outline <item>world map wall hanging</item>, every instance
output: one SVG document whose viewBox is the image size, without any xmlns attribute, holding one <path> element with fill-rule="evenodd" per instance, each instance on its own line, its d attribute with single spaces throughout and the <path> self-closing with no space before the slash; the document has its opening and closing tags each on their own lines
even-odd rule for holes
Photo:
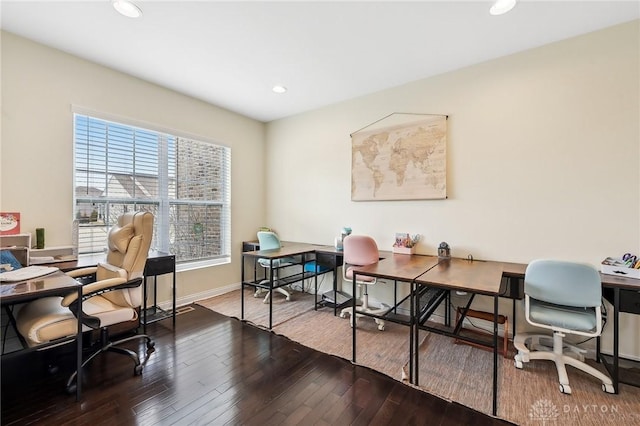
<svg viewBox="0 0 640 426">
<path fill-rule="evenodd" d="M 352 134 L 352 169 L 351 200 L 358 201 L 446 199 L 446 167 L 447 115 L 394 113 Z M 376 129 L 370 128 L 375 124 Z"/>
</svg>

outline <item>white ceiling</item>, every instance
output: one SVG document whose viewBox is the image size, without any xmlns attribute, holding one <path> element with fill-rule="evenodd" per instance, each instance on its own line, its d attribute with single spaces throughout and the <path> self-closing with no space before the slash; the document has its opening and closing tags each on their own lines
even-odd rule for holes
<svg viewBox="0 0 640 426">
<path fill-rule="evenodd" d="M 266 122 L 538 46 L 639 18 L 639 1 L 521 1 L 506 15 L 492 16 L 487 12 L 493 1 L 414 1 L 410 2 L 282 1 L 135 1 L 144 12 L 140 19 L 124 18 L 112 8 L 109 0 L 71 1 L 19 1 L 1 0 L 1 26 L 5 30 L 256 119 Z M 277 83 L 289 88 L 286 94 L 275 94 L 270 90 Z"/>
</svg>

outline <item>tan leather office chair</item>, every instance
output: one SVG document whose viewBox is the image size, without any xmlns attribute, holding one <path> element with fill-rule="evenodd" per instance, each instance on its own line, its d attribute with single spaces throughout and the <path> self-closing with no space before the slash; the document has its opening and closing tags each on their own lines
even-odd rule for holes
<svg viewBox="0 0 640 426">
<path fill-rule="evenodd" d="M 94 276 L 94 281 L 83 286 L 82 319 L 84 330 L 100 330 L 100 341 L 90 356 L 83 361 L 83 367 L 99 354 L 105 351 L 113 351 L 130 356 L 135 361 L 134 374 L 138 375 L 142 373 L 143 366 L 136 352 L 115 346 L 134 339 L 144 339 L 147 344 L 147 353 L 152 353 L 155 344 L 147 335 L 134 335 L 111 343 L 107 327 L 132 321 L 135 328 L 139 323 L 138 309 L 142 303 L 142 277 L 152 238 L 154 216 L 148 212 L 128 212 L 118 218 L 118 223 L 111 228 L 108 235 L 108 250 L 105 263 L 100 264 L 96 267 L 79 269 L 68 273 L 75 278 Z M 77 295 L 75 292 L 63 298 L 59 297 L 42 298 L 29 303 L 22 308 L 17 316 L 17 328 L 30 346 L 46 343 L 77 334 L 76 312 L 78 305 Z M 76 372 L 67 381 L 67 391 L 74 392 Z"/>
</svg>

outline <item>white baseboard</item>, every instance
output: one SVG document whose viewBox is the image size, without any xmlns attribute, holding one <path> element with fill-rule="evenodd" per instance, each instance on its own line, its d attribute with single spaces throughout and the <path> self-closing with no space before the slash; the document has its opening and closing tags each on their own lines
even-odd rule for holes
<svg viewBox="0 0 640 426">
<path fill-rule="evenodd" d="M 188 305 L 201 300 L 221 295 L 235 290 L 240 289 L 240 282 L 221 287 L 216 288 L 209 290 L 189 295 L 182 297 L 176 299 L 176 308 L 181 306 Z M 164 310 L 168 310 L 172 309 L 172 300 L 168 300 L 158 304 L 159 307 Z"/>
</svg>

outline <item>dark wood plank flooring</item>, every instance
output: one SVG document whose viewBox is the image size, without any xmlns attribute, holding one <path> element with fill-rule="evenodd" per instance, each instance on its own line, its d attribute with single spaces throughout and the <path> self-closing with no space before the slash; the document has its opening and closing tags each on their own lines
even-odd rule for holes
<svg viewBox="0 0 640 426">
<path fill-rule="evenodd" d="M 415 389 L 367 368 L 355 366 L 349 362 L 302 346 L 285 338 L 194 305 L 193 310 L 178 316 L 176 330 L 172 329 L 170 319 L 149 325 L 147 330 L 156 342 L 156 351 L 150 355 L 142 376 L 133 376 L 133 361 L 113 353 L 102 354 L 85 369 L 82 402 L 64 393 L 64 385 L 74 362 L 70 348 L 31 353 L 18 357 L 2 357 L 1 424 L 140 425 L 240 424 L 253 425 L 370 425 L 445 425 L 456 424 L 493 425 L 509 424 L 452 402 L 448 402 Z M 60 366 L 60 373 L 47 374 L 45 365 L 51 361 Z M 144 345 L 133 342 L 127 346 L 144 354 Z"/>
</svg>

